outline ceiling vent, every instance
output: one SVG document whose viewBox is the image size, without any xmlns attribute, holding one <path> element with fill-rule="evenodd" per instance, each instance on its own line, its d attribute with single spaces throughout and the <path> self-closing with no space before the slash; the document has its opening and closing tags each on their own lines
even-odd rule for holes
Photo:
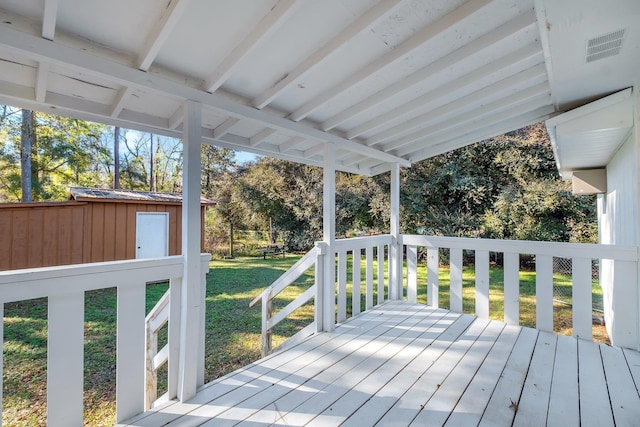
<svg viewBox="0 0 640 427">
<path fill-rule="evenodd" d="M 601 59 L 613 56 L 619 54 L 621 49 L 626 29 L 622 29 L 588 40 L 587 43 L 587 51 L 586 62 L 589 63 Z"/>
</svg>

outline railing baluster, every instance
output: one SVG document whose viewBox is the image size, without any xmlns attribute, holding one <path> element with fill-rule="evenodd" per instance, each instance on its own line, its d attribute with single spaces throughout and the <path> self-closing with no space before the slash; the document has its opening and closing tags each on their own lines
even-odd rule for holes
<svg viewBox="0 0 640 427">
<path fill-rule="evenodd" d="M 377 260 L 378 264 L 377 283 L 377 304 L 379 305 L 385 301 L 385 291 L 384 270 L 385 272 L 384 263 L 385 258 L 384 255 L 384 246 L 380 244 L 377 248 Z"/>
<path fill-rule="evenodd" d="M 67 293 L 48 297 L 48 335 L 47 368 L 47 424 L 51 426 L 83 426 L 84 334 L 84 292 Z M 139 369 L 139 374 L 144 375 L 144 334 L 141 338 L 141 348 L 138 354 L 138 358 L 141 362 Z M 140 324 L 144 333 L 144 315 Z M 137 412 L 144 410 L 142 405 Z"/>
<path fill-rule="evenodd" d="M 352 266 L 352 316 L 358 315 L 361 311 L 361 248 L 353 249 Z"/>
<path fill-rule="evenodd" d="M 504 319 L 505 323 L 512 325 L 519 325 L 519 253 L 505 252 L 504 255 Z"/>
<path fill-rule="evenodd" d="M 373 246 L 368 245 L 365 252 L 366 260 L 366 295 L 365 306 L 367 310 L 371 309 L 373 306 Z"/>
<path fill-rule="evenodd" d="M 463 297 L 462 293 L 463 287 L 462 273 L 463 269 L 463 253 L 462 249 L 451 248 L 450 251 L 450 310 L 454 312 L 463 313 Z"/>
<path fill-rule="evenodd" d="M 435 247 L 427 247 L 427 261 L 428 293 L 427 297 L 428 301 L 428 305 L 436 308 L 439 307 L 439 279 L 438 275 L 439 271 L 439 248 Z"/>
<path fill-rule="evenodd" d="M 553 332 L 553 257 L 548 255 L 536 255 L 536 328 L 540 330 Z"/>
<path fill-rule="evenodd" d="M 572 331 L 574 337 L 590 340 L 592 339 L 592 277 L 591 272 L 592 264 L 591 259 L 585 258 L 574 258 L 572 261 L 572 294 L 573 326 Z"/>
<path fill-rule="evenodd" d="M 314 266 L 314 279 L 316 288 L 316 292 L 314 302 L 315 308 L 314 312 L 315 332 L 322 332 L 324 328 L 325 303 L 324 296 L 324 266 L 325 246 L 323 245 L 316 244 L 316 258 Z"/>
<path fill-rule="evenodd" d="M 272 300 L 271 295 L 268 295 L 262 299 L 262 357 L 266 357 L 271 351 L 272 347 L 272 332 L 270 323 L 272 315 Z"/>
<path fill-rule="evenodd" d="M 145 306 L 146 286 L 143 282 L 129 285 L 120 285 L 117 289 L 117 353 L 116 392 L 116 423 L 121 422 L 143 411 L 144 407 L 144 396 L 145 386 L 144 382 L 145 364 L 145 358 L 141 356 L 145 354 Z"/>
<path fill-rule="evenodd" d="M 485 250 L 475 250 L 475 289 L 476 315 L 480 318 L 485 319 L 489 319 L 489 283 L 490 279 L 489 260 L 489 252 Z"/>
<path fill-rule="evenodd" d="M 346 318 L 346 292 L 347 270 L 347 252 L 342 250 L 338 252 L 338 315 L 337 322 L 343 322 Z"/>
<path fill-rule="evenodd" d="M 170 280 L 170 305 L 168 331 L 169 358 L 168 365 L 168 386 L 167 388 L 169 400 L 177 397 L 178 388 L 179 366 L 180 338 L 180 316 L 182 288 L 182 278 L 174 278 Z"/>
<path fill-rule="evenodd" d="M 417 303 L 417 247 L 413 245 L 406 247 L 407 269 L 407 298 L 408 302 L 413 303 Z"/>
</svg>

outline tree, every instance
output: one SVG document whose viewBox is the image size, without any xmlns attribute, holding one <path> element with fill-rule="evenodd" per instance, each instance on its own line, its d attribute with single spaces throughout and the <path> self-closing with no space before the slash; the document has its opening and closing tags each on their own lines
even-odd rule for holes
<svg viewBox="0 0 640 427">
<path fill-rule="evenodd" d="M 21 137 L 20 140 L 20 159 L 21 181 L 21 202 L 32 202 L 32 189 L 33 185 L 32 174 L 32 152 L 35 147 L 35 141 L 36 137 L 35 132 L 35 118 L 33 112 L 30 110 L 22 109 Z"/>
<path fill-rule="evenodd" d="M 32 200 L 63 200 L 67 198 L 69 185 L 78 185 L 101 184 L 110 181 L 110 154 L 104 137 L 106 126 L 37 112 L 24 112 L 25 120 L 22 120 L 23 113 L 19 110 L 8 107 L 3 111 L 11 111 L 5 118 L 0 136 L 0 162 L 2 166 L 0 177 L 0 196 L 4 200 L 22 200 L 23 193 L 27 198 L 30 192 Z M 27 167 L 29 152 L 30 154 L 31 173 L 22 173 L 22 167 Z M 31 191 L 26 187 L 22 190 L 22 181 L 31 179 Z M 32 145 L 30 149 L 23 147 L 30 132 Z"/>
</svg>

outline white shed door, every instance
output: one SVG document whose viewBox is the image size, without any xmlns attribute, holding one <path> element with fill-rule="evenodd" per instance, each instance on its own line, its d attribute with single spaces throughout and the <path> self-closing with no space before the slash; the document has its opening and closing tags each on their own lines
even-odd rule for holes
<svg viewBox="0 0 640 427">
<path fill-rule="evenodd" d="M 169 213 L 165 212 L 136 212 L 136 259 L 147 258 L 155 258 L 168 256 L 169 237 Z"/>
</svg>

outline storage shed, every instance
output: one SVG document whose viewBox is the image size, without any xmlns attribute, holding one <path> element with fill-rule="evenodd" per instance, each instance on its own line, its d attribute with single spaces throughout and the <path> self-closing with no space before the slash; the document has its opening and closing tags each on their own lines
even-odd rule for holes
<svg viewBox="0 0 640 427">
<path fill-rule="evenodd" d="M 177 255 L 181 253 L 182 214 L 182 194 L 71 187 L 68 202 L 0 203 L 0 270 L 5 270 L 140 258 L 158 255 Z M 201 202 L 201 229 L 203 230 L 205 207 L 214 203 L 203 198 Z M 201 232 L 201 247 L 205 240 Z"/>
</svg>

